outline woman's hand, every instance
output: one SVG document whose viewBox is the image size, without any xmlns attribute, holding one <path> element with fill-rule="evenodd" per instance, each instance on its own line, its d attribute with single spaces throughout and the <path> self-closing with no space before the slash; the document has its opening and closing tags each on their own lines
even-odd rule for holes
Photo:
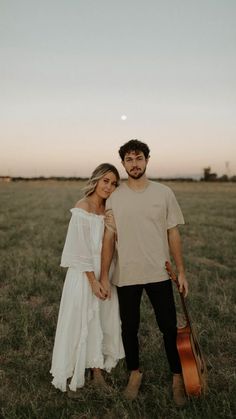
<svg viewBox="0 0 236 419">
<path fill-rule="evenodd" d="M 116 233 L 116 227 L 114 218 L 113 214 L 111 210 L 107 210 L 105 216 L 105 224 L 106 228 L 114 233 Z"/>
<path fill-rule="evenodd" d="M 90 283 L 93 294 L 97 296 L 99 298 L 103 300 L 105 300 L 107 298 L 106 291 L 105 291 L 103 286 L 98 280 L 94 278 Z"/>
</svg>

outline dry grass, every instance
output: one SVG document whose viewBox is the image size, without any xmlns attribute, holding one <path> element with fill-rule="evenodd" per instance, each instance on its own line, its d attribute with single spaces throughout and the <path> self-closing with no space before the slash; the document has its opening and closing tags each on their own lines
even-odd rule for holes
<svg viewBox="0 0 236 419">
<path fill-rule="evenodd" d="M 0 184 L 1 205 L 0 212 L 0 297 L 1 309 L 0 332 L 1 336 L 0 379 L 1 414 L 3 418 L 53 418 L 90 419 L 135 418 L 149 419 L 180 418 L 232 418 L 236 416 L 235 404 L 235 333 L 234 329 L 236 295 L 234 283 L 235 273 L 235 251 L 236 247 L 235 228 L 236 184 L 172 183 L 188 224 L 181 229 L 190 287 L 189 307 L 197 329 L 202 347 L 206 355 L 209 374 L 209 392 L 205 398 L 191 400 L 185 409 L 179 410 L 172 403 L 170 392 L 170 377 L 160 334 L 156 327 L 153 314 L 147 298 L 143 298 L 140 337 L 145 378 L 138 400 L 132 403 L 125 402 L 121 394 L 126 381 L 126 373 L 123 361 L 107 378 L 113 389 L 109 394 L 97 392 L 88 385 L 81 390 L 81 397 L 77 400 L 71 400 L 51 386 L 49 373 L 52 349 L 61 291 L 64 279 L 64 271 L 58 266 L 70 215 L 69 210 L 80 196 L 81 183 L 64 182 L 24 183 Z"/>
</svg>

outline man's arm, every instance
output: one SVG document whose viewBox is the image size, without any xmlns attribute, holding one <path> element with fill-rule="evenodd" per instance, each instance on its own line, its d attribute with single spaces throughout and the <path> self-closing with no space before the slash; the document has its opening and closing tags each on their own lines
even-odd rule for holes
<svg viewBox="0 0 236 419">
<path fill-rule="evenodd" d="M 172 228 L 167 231 L 168 236 L 168 240 L 170 251 L 174 259 L 178 274 L 178 279 L 180 286 L 180 292 L 183 292 L 185 297 L 187 296 L 188 292 L 188 283 L 185 276 L 184 263 L 183 264 L 182 250 L 180 234 L 177 226 Z"/>
<path fill-rule="evenodd" d="M 111 296 L 111 291 L 109 277 L 109 272 L 114 252 L 115 244 L 115 232 L 107 228 L 105 228 L 101 256 L 101 270 L 100 281 L 102 285 L 102 286 L 106 293 L 108 298 L 112 297 Z"/>
</svg>

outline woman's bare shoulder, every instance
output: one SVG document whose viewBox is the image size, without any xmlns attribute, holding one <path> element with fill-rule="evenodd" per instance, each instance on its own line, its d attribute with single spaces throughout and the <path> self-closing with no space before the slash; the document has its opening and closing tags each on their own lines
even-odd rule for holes
<svg viewBox="0 0 236 419">
<path fill-rule="evenodd" d="M 80 208 L 84 210 L 89 212 L 90 208 L 89 202 L 84 198 L 80 199 L 82 200 L 77 201 L 76 205 L 75 203 L 75 208 Z"/>
</svg>

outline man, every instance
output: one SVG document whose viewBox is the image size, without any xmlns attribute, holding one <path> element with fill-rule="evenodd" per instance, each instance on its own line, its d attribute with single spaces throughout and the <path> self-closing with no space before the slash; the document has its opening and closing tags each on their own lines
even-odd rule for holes
<svg viewBox="0 0 236 419">
<path fill-rule="evenodd" d="M 117 286 L 122 326 L 122 335 L 126 358 L 127 367 L 130 372 L 129 381 L 124 393 L 126 398 L 132 400 L 137 397 L 142 378 L 142 374 L 139 369 L 139 351 L 138 334 L 140 315 L 140 305 L 143 290 L 145 290 L 153 307 L 158 325 L 162 333 L 167 357 L 173 376 L 173 396 L 177 405 L 182 406 L 186 401 L 179 357 L 176 345 L 177 328 L 176 323 L 176 313 L 171 282 L 165 269 L 165 262 L 170 258 L 169 249 L 173 257 L 177 268 L 180 290 L 186 297 L 188 290 L 188 284 L 185 277 L 178 224 L 184 224 L 182 213 L 174 195 L 170 188 L 159 183 L 150 181 L 146 176 L 146 169 L 149 159 L 149 147 L 143 142 L 136 140 L 130 140 L 120 148 L 119 153 L 123 165 L 128 175 L 128 180 L 120 185 L 107 200 L 106 209 L 111 211 L 115 222 L 115 227 L 105 229 L 102 253 L 101 282 L 109 299 L 110 289 L 108 276 L 117 237 L 117 261 L 112 281 Z"/>
</svg>

